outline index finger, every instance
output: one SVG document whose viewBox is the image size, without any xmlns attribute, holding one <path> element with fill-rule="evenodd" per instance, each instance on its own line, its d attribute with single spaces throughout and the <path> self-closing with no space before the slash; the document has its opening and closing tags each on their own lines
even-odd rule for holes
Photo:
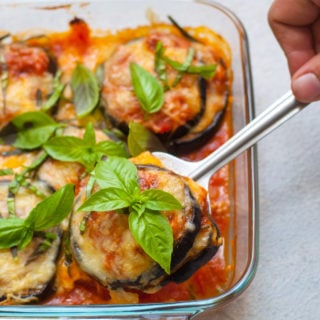
<svg viewBox="0 0 320 320">
<path fill-rule="evenodd" d="M 320 0 L 275 0 L 270 8 L 268 17 L 270 25 L 287 58 L 290 72 L 293 74 L 305 63 L 313 57 L 316 53 L 316 49 L 314 43 L 320 40 L 319 36 L 314 30 L 313 26 L 317 21 L 320 15 Z"/>
</svg>

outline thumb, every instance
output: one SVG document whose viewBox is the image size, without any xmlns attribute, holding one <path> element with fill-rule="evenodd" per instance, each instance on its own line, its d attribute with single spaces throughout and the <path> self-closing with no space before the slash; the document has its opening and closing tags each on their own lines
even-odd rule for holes
<svg viewBox="0 0 320 320">
<path fill-rule="evenodd" d="M 316 55 L 310 60 L 301 67 L 292 77 L 291 86 L 293 93 L 298 101 L 306 103 L 312 102 L 320 99 L 320 55 Z"/>
</svg>

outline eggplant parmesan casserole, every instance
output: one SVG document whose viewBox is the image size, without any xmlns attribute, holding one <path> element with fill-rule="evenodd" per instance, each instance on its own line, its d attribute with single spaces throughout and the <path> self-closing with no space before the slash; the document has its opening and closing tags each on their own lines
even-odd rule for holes
<svg viewBox="0 0 320 320">
<path fill-rule="evenodd" d="M 230 215 L 229 194 L 229 172 L 227 168 L 220 169 L 211 179 L 209 187 L 210 204 L 207 200 L 207 191 L 187 177 L 178 175 L 166 168 L 151 153 L 156 150 L 165 150 L 190 160 L 203 158 L 226 141 L 231 133 L 230 116 L 232 72 L 230 48 L 223 38 L 206 27 L 182 27 L 170 16 L 167 23 L 154 22 L 149 25 L 115 31 L 95 32 L 86 22 L 78 18 L 71 20 L 68 31 L 29 36 L 0 33 L 0 133 L 1 137 L 0 154 L 0 304 L 40 304 L 57 305 L 162 302 L 201 299 L 220 293 L 231 280 L 233 266 L 226 264 L 222 242 L 227 241 Z"/>
</svg>

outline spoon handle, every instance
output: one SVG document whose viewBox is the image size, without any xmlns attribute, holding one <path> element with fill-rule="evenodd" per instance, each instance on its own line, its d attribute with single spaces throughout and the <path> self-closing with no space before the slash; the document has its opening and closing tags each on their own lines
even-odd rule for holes
<svg viewBox="0 0 320 320">
<path fill-rule="evenodd" d="M 197 180 L 210 171 L 214 172 L 219 169 L 239 155 L 275 129 L 281 125 L 301 110 L 307 105 L 297 101 L 290 90 L 289 91 L 265 110 L 258 116 L 234 135 L 218 149 L 204 159 L 200 161 L 199 166 L 192 171 L 189 175 L 190 178 Z"/>
</svg>

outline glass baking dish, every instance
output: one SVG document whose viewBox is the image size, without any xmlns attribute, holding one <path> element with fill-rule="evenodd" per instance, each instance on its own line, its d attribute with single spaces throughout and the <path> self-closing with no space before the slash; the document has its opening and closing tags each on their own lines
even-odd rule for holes
<svg viewBox="0 0 320 320">
<path fill-rule="evenodd" d="M 5 30 L 14 34 L 28 30 L 64 31 L 69 21 L 76 16 L 85 20 L 92 29 L 104 29 L 115 30 L 149 23 L 146 17 L 146 12 L 149 8 L 162 20 L 166 20 L 168 13 L 183 25 L 197 26 L 205 25 L 217 32 L 228 42 L 232 50 L 233 87 L 232 126 L 235 133 L 253 118 L 254 108 L 248 42 L 245 31 L 240 21 L 233 13 L 223 6 L 210 0 L 184 1 L 162 0 L 163 1 L 137 0 L 123 1 L 119 0 L 97 1 L 84 2 L 76 1 L 35 1 L 31 2 L 23 1 L 1 1 L 0 10 L 0 32 Z M 255 147 L 238 157 L 230 166 L 232 180 L 230 186 L 232 215 L 230 225 L 229 239 L 224 247 L 224 254 L 229 259 L 228 263 L 234 265 L 234 272 L 227 289 L 220 294 L 209 299 L 183 302 L 122 305 L 45 306 L 41 305 L 13 306 L 0 306 L 0 317 L 15 318 L 53 318 L 120 319 L 124 318 L 135 319 L 145 318 L 160 319 L 187 319 L 195 317 L 200 314 L 204 315 L 206 311 L 220 307 L 237 297 L 250 283 L 255 273 L 258 257 L 258 205 L 256 161 Z"/>
</svg>

